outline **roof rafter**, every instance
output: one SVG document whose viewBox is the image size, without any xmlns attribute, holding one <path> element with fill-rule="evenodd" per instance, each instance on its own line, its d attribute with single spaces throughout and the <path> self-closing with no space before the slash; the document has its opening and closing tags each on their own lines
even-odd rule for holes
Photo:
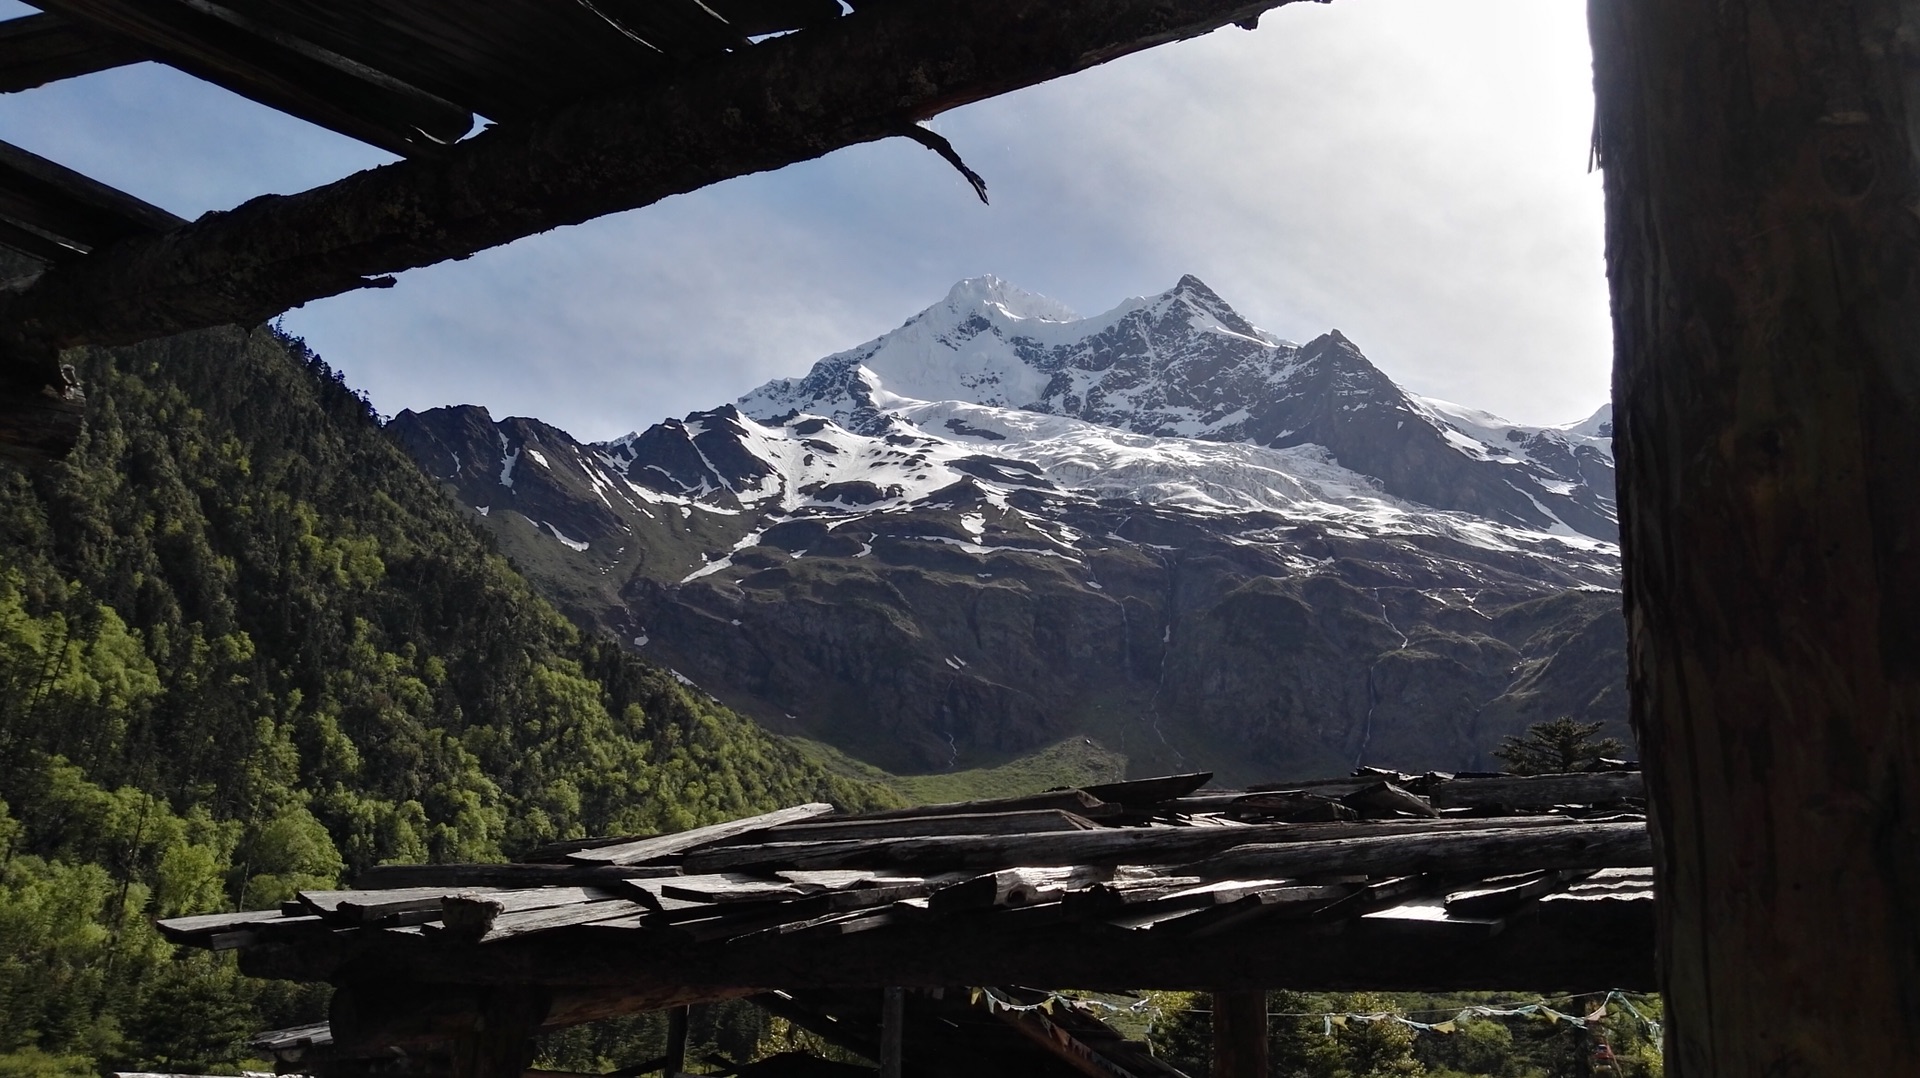
<svg viewBox="0 0 1920 1078">
<path fill-rule="evenodd" d="M 142 61 L 149 57 L 136 47 L 94 34 L 54 15 L 38 14 L 0 21 L 0 93 L 18 92 L 52 82 Z"/>
</svg>

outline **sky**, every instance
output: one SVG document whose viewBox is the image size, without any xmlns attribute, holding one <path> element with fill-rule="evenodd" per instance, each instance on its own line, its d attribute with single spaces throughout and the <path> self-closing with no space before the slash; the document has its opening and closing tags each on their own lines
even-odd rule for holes
<svg viewBox="0 0 1920 1078">
<path fill-rule="evenodd" d="M 1340 0 L 1274 9 L 1253 33 L 1231 27 L 939 116 L 930 122 L 988 182 L 992 205 L 982 206 L 956 172 L 924 147 L 895 137 L 401 275 L 397 287 L 316 301 L 283 320 L 388 414 L 452 403 L 485 405 L 496 417 L 530 414 L 594 441 L 724 403 L 771 378 L 802 375 L 816 358 L 871 340 L 942 298 L 957 279 L 989 273 L 1093 315 L 1194 273 L 1261 328 L 1301 342 L 1337 327 L 1403 387 L 1531 424 L 1581 419 L 1607 401 L 1611 344 L 1603 261 L 1600 177 L 1587 169 L 1593 99 L 1583 0 Z M 385 153 L 269 110 L 156 64 L 141 64 L 0 97 L 0 137 L 190 218 L 267 192 L 293 193 L 392 159 Z M 32 10 L 0 0 L 0 18 Z"/>
</svg>

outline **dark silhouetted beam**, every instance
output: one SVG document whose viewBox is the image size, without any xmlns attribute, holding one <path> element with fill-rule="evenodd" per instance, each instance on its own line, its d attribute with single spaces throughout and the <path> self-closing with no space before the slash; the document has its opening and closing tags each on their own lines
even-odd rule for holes
<svg viewBox="0 0 1920 1078">
<path fill-rule="evenodd" d="M 0 93 L 10 93 L 37 87 L 51 82 L 138 62 L 150 58 L 135 46 L 86 31 L 56 16 L 37 14 L 0 22 Z"/>
<path fill-rule="evenodd" d="M 222 4 L 201 0 L 35 0 L 35 4 L 72 21 L 148 47 L 157 59 L 271 107 L 406 157 L 462 137 L 473 126 L 470 111 Z"/>
</svg>

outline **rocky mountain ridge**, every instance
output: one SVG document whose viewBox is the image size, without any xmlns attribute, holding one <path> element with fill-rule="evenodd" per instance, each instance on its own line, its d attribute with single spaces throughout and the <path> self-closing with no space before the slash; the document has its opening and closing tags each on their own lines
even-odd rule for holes
<svg viewBox="0 0 1920 1078">
<path fill-rule="evenodd" d="M 593 445 L 534 419 L 495 420 L 474 406 L 400 414 L 388 428 L 426 469 L 487 520 L 509 553 L 577 618 L 606 628 L 776 728 L 807 734 L 893 771 L 935 770 L 1006 759 L 1073 736 L 1093 739 L 1142 768 L 1193 765 L 1247 773 L 1303 773 L 1365 762 L 1407 767 L 1469 767 L 1506 733 L 1555 714 L 1621 718 L 1618 568 L 1605 414 L 1561 428 L 1531 428 L 1403 392 L 1336 331 L 1300 347 L 1253 327 L 1196 278 L 1089 320 L 990 278 L 970 280 L 896 331 L 721 407 Z"/>
</svg>

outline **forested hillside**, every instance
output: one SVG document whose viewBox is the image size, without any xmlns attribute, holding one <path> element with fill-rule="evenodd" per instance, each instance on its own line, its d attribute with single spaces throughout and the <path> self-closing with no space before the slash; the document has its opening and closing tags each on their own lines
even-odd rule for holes
<svg viewBox="0 0 1920 1078">
<path fill-rule="evenodd" d="M 267 905 L 381 861 L 494 860 L 548 839 L 681 828 L 805 799 L 867 804 L 875 792 L 827 775 L 737 716 L 569 623 L 531 589 L 380 430 L 369 406 L 302 345 L 266 331 L 221 330 L 85 356 L 80 374 L 92 397 L 88 434 L 67 463 L 32 476 L 0 464 L 0 984 L 0 1075 L 92 1072 L 98 1067 L 191 1071 L 235 1062 L 245 1032 L 314 1015 L 324 1001 L 313 990 L 248 982 L 219 957 L 177 957 L 150 930 L 149 916 Z"/>
</svg>

